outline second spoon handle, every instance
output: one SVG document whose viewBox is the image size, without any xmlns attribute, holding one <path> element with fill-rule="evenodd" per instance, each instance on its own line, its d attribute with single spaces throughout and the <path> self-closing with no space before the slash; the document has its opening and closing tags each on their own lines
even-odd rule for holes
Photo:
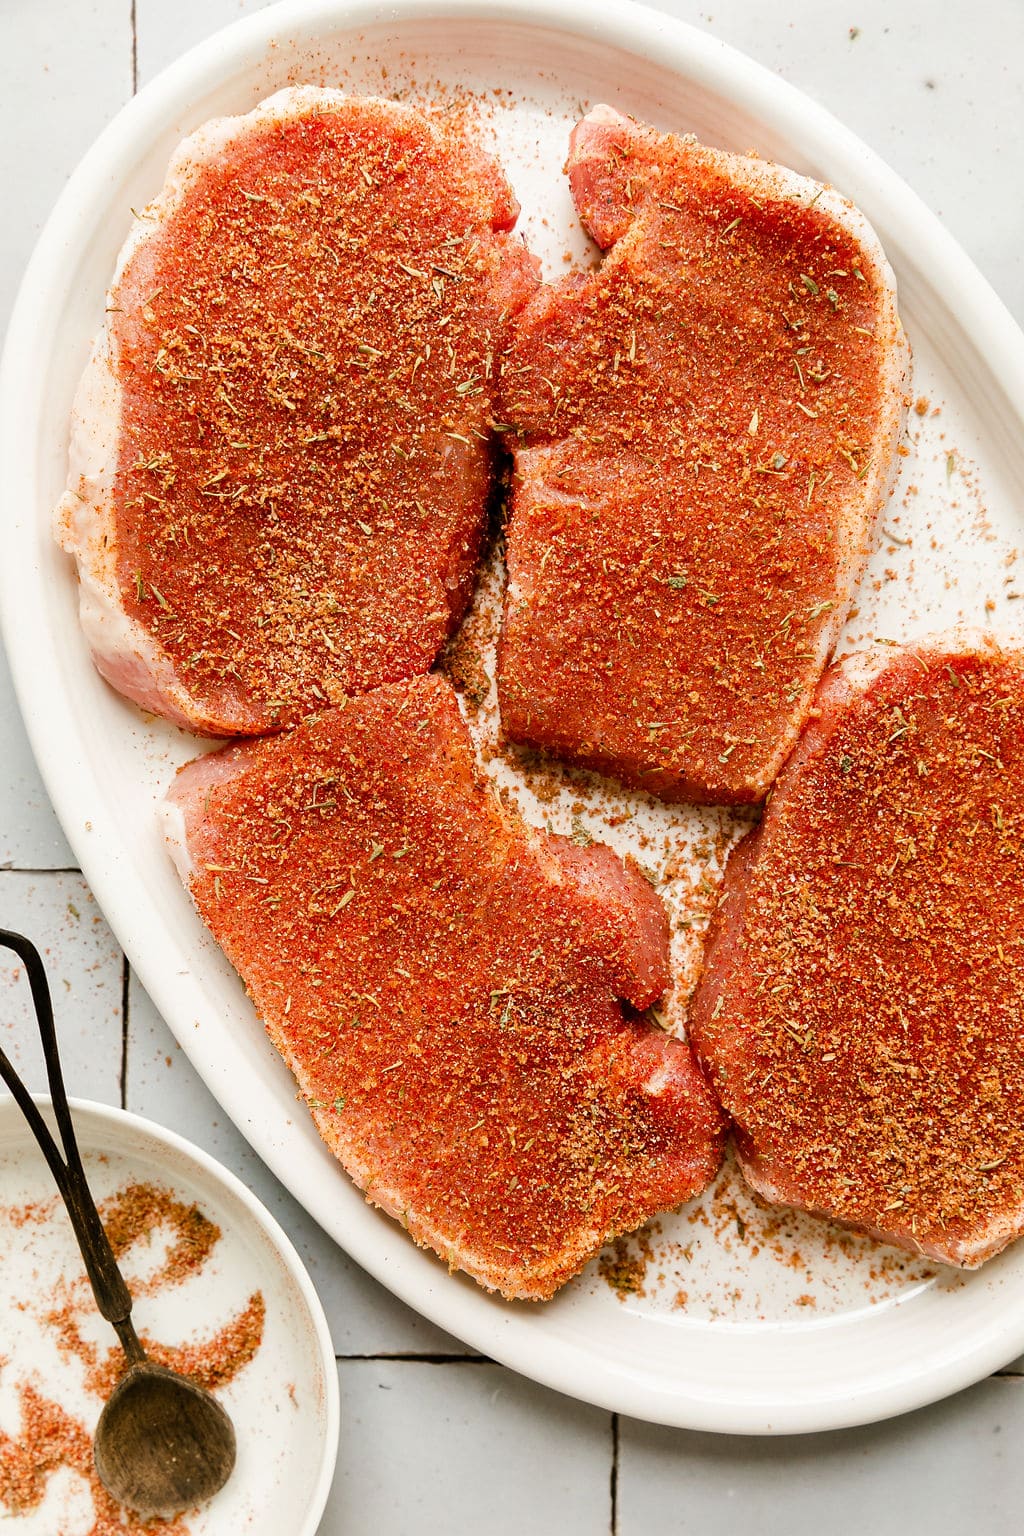
<svg viewBox="0 0 1024 1536">
<path fill-rule="evenodd" d="M 129 1322 L 132 1301 L 91 1194 L 81 1159 L 64 1084 L 48 983 L 41 957 L 33 944 L 20 934 L 0 929 L 0 945 L 15 952 L 25 965 L 40 1034 L 53 1107 L 64 1150 L 63 1159 L 45 1121 L 7 1056 L 0 1049 L 0 1074 L 21 1109 L 53 1173 L 73 1227 L 99 1309 L 104 1317 L 115 1325 L 128 1355 L 143 1354 Z"/>
</svg>

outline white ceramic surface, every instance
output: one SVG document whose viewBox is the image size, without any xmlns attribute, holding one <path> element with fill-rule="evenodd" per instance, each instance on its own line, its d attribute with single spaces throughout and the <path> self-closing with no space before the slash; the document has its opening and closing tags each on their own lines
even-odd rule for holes
<svg viewBox="0 0 1024 1536">
<path fill-rule="evenodd" d="M 728 1431 L 781 1431 L 860 1422 L 924 1402 L 985 1374 L 1024 1347 L 1024 1323 L 1006 1302 L 1024 1296 L 1024 1253 L 1011 1252 L 968 1281 L 914 1276 L 885 1296 L 841 1285 L 837 1299 L 799 1314 L 772 1283 L 756 1305 L 679 1311 L 635 1297 L 624 1305 L 590 1276 L 541 1310 L 502 1305 L 444 1271 L 352 1191 L 295 1105 L 292 1082 L 264 1040 L 233 974 L 202 931 L 163 854 L 153 810 L 165 782 L 196 744 L 116 700 L 93 673 L 78 635 L 73 575 L 49 539 L 49 509 L 63 483 L 69 404 L 132 207 L 156 193 L 174 142 L 208 116 L 245 109 L 279 85 L 302 79 L 372 90 L 503 87 L 485 117 L 524 205 L 523 226 L 554 272 L 565 249 L 584 250 L 558 170 L 577 102 L 605 99 L 650 120 L 738 149 L 751 147 L 834 183 L 868 212 L 898 273 L 902 311 L 916 351 L 916 387 L 927 400 L 888 525 L 897 536 L 875 560 L 855 628 L 894 639 L 961 618 L 1015 625 L 1004 563 L 1018 531 L 1024 347 L 1009 315 L 929 213 L 883 165 L 826 114 L 757 66 L 675 21 L 626 5 L 404 3 L 395 7 L 288 4 L 239 24 L 180 61 L 137 97 L 100 140 L 69 186 L 39 244 L 11 325 L 0 388 L 0 452 L 6 540 L 1 582 L 7 645 L 31 738 L 72 847 L 139 974 L 213 1092 L 277 1174 L 336 1239 L 398 1295 L 487 1353 L 554 1386 L 642 1418 Z M 707 1296 L 731 1274 L 715 1270 L 716 1244 L 702 1244 L 702 1285 Z"/>
<path fill-rule="evenodd" d="M 331 1338 L 320 1302 L 293 1246 L 276 1221 L 236 1177 L 191 1143 L 139 1116 L 83 1100 L 71 1100 L 76 1132 L 93 1195 L 99 1205 L 130 1186 L 152 1185 L 197 1208 L 220 1229 L 220 1236 L 195 1270 L 157 1285 L 167 1248 L 156 1230 L 128 1248 L 120 1263 L 135 1291 L 133 1319 L 140 1334 L 170 1346 L 196 1344 L 231 1326 L 258 1292 L 265 1307 L 261 1341 L 252 1359 L 217 1392 L 235 1426 L 239 1453 L 233 1475 L 214 1499 L 185 1521 L 192 1536 L 233 1536 L 242 1529 L 254 1536 L 315 1536 L 330 1488 L 338 1447 L 339 1391 Z M 68 1352 L 46 1308 L 67 1308 L 82 1341 L 100 1360 L 116 1342 L 92 1301 L 68 1220 L 48 1169 L 15 1103 L 0 1101 L 0 1223 L 6 1239 L 0 1259 L 0 1309 L 3 1313 L 4 1360 L 0 1407 L 5 1425 L 17 1430 L 19 1387 L 25 1382 L 92 1430 L 102 1404 L 86 1384 L 81 1362 Z M 44 1503 L 20 1516 L 8 1512 L 11 1530 L 42 1536 L 50 1529 L 88 1528 L 89 1495 L 81 1480 L 65 1475 L 48 1481 Z M 45 1119 L 56 1129 L 48 1100 L 38 1095 Z"/>
</svg>

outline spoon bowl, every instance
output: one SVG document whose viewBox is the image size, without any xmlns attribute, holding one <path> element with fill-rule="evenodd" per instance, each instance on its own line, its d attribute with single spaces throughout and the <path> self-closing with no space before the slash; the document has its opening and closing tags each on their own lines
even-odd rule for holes
<svg viewBox="0 0 1024 1536">
<path fill-rule="evenodd" d="M 236 1438 L 232 1422 L 220 1404 L 202 1387 L 146 1358 L 132 1364 L 116 1386 L 101 1414 L 94 1438 L 94 1457 L 99 1478 L 117 1500 L 145 1517 L 170 1516 L 210 1499 L 226 1483 L 236 1460 Z"/>
</svg>

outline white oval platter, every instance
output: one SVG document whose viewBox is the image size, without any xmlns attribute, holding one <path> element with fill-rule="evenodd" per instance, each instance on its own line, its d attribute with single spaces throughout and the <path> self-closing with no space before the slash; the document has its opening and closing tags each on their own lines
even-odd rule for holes
<svg viewBox="0 0 1024 1536">
<path fill-rule="evenodd" d="M 209 117 L 245 111 L 280 86 L 303 82 L 455 103 L 479 117 L 482 135 L 501 155 L 523 206 L 522 228 L 552 275 L 587 253 L 561 172 L 569 128 L 583 107 L 603 100 L 658 125 L 736 150 L 756 150 L 837 187 L 867 212 L 898 275 L 901 310 L 915 352 L 915 396 L 902 473 L 847 641 L 858 644 L 909 637 L 963 620 L 1020 635 L 1014 557 L 1024 509 L 1024 338 L 974 267 L 910 190 L 830 115 L 761 67 L 700 32 L 623 0 L 400 0 L 388 5 L 292 0 L 236 23 L 177 62 L 128 104 L 84 159 L 53 213 L 32 260 L 11 323 L 0 381 L 1 591 L 5 638 L 21 706 L 48 790 L 84 872 L 138 974 L 211 1090 L 270 1167 L 335 1239 L 400 1298 L 486 1354 L 562 1391 L 640 1418 L 715 1431 L 776 1434 L 865 1422 L 930 1401 L 977 1379 L 1024 1350 L 1024 1242 L 969 1277 L 912 1262 L 804 1219 L 757 1211 L 729 1173 L 707 1197 L 622 1253 L 617 1291 L 593 1267 L 545 1307 L 504 1304 L 444 1268 L 362 1200 L 320 1142 L 231 969 L 203 930 L 165 854 L 155 808 L 174 771 L 200 744 L 118 699 L 93 672 L 78 628 L 74 571 L 50 539 L 50 510 L 64 483 L 71 397 L 102 314 L 104 289 L 136 208 L 156 195 L 175 143 Z M 721 861 L 700 846 L 724 821 L 655 809 L 647 820 L 648 846 L 685 855 L 691 895 L 703 872 L 711 889 Z M 600 795 L 575 790 L 597 833 L 602 835 Z M 564 829 L 573 796 L 564 790 L 544 814 Z M 687 964 L 708 903 L 697 901 Z M 540 814 L 524 789 L 525 814 Z"/>
</svg>

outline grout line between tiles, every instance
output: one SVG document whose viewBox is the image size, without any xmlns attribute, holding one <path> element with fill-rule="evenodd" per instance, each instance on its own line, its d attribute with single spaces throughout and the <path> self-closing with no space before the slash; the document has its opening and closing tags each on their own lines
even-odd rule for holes
<svg viewBox="0 0 1024 1536">
<path fill-rule="evenodd" d="M 137 0 L 130 0 L 131 57 L 131 87 L 133 96 L 138 89 L 138 36 L 137 13 Z"/>
<path fill-rule="evenodd" d="M 22 866 L 14 864 L 5 864 L 0 867 L 0 874 L 19 874 L 40 877 L 51 875 L 68 874 L 81 875 L 81 869 L 76 866 L 46 866 L 40 867 Z"/>
<path fill-rule="evenodd" d="M 617 1536 L 618 1530 L 618 1487 L 619 1465 L 619 1413 L 612 1412 L 611 1419 L 612 1455 L 609 1486 L 610 1510 L 610 1536 Z"/>
<path fill-rule="evenodd" d="M 119 1082 L 120 1102 L 122 1109 L 127 1109 L 127 1079 L 129 1024 L 130 968 L 127 956 L 122 953 L 122 985 L 121 992 L 122 1034 Z"/>
<path fill-rule="evenodd" d="M 433 1365 L 469 1365 L 474 1366 L 495 1364 L 493 1360 L 485 1356 L 405 1351 L 407 1352 L 373 1352 L 365 1354 L 353 1353 L 336 1353 L 335 1357 L 337 1362 L 364 1362 L 411 1363 Z"/>
</svg>

